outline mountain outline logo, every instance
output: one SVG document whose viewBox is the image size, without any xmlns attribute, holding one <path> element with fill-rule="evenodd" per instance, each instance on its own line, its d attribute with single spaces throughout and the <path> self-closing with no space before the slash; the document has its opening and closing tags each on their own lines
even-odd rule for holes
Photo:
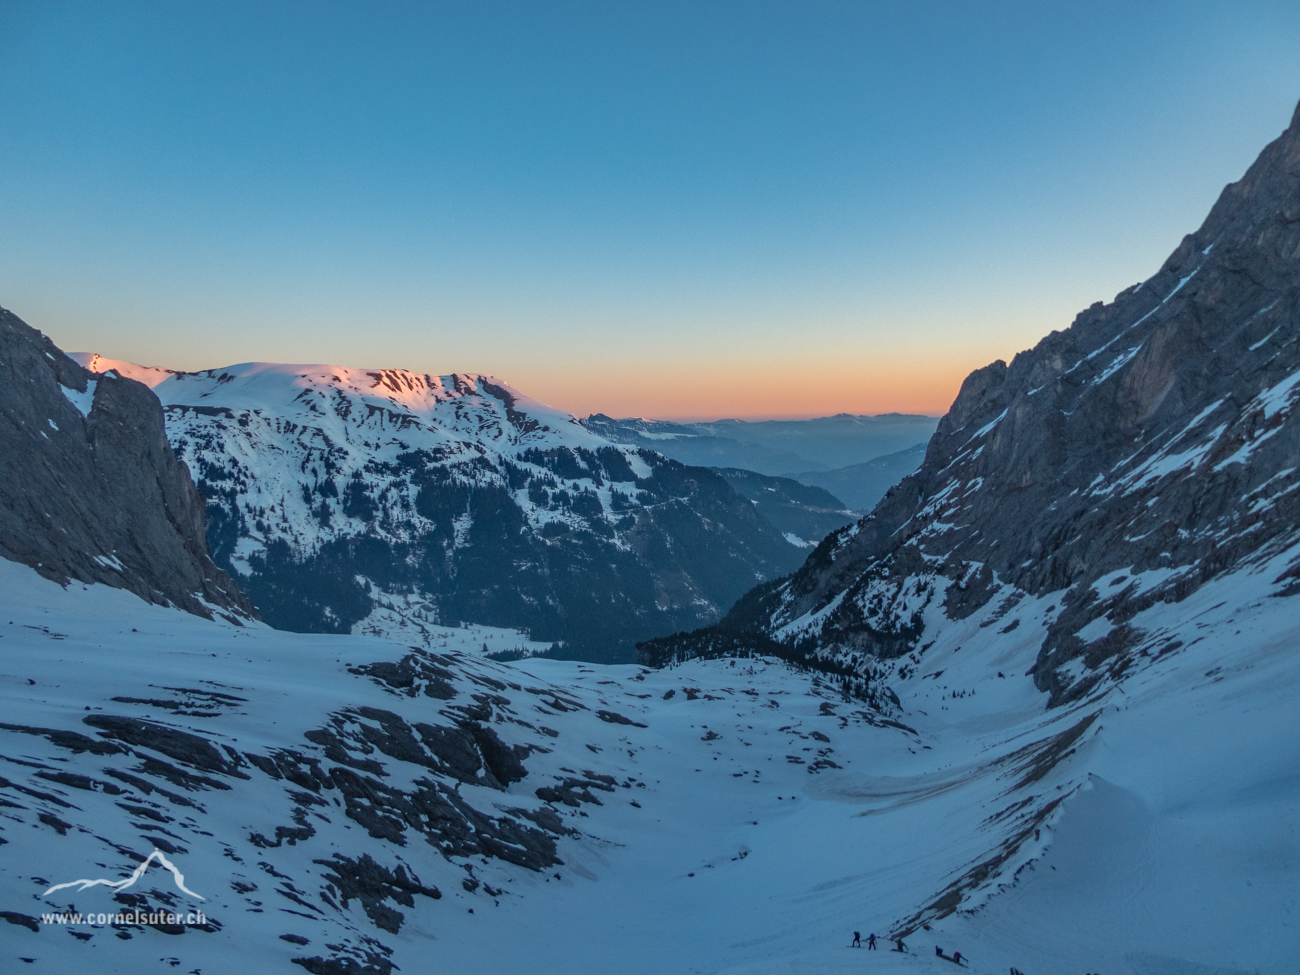
<svg viewBox="0 0 1300 975">
<path fill-rule="evenodd" d="M 102 878 L 94 879 L 81 879 L 52 886 L 46 890 L 42 896 L 46 896 L 58 890 L 74 887 L 80 892 L 94 886 L 102 885 L 120 891 L 132 886 L 138 881 L 152 863 L 156 860 L 173 875 L 176 886 L 186 895 L 202 900 L 207 899 L 185 886 L 183 873 L 157 848 L 127 877 L 117 881 Z"/>
</svg>

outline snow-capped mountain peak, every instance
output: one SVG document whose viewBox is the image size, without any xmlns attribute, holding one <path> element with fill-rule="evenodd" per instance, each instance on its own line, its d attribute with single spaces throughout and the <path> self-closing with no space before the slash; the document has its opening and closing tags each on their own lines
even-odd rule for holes
<svg viewBox="0 0 1300 975">
<path fill-rule="evenodd" d="M 200 404 L 212 408 L 273 410 L 286 415 L 298 410 L 318 417 L 330 401 L 389 413 L 390 417 L 404 416 L 450 436 L 465 432 L 510 442 L 598 447 L 608 442 L 583 428 L 573 415 L 531 398 L 494 376 L 472 373 L 430 375 L 403 369 L 365 369 L 322 364 L 250 362 L 193 372 L 144 366 L 91 353 L 75 353 L 71 356 L 92 372 L 114 371 L 152 387 L 165 406 Z"/>
<path fill-rule="evenodd" d="M 95 353 L 68 353 L 69 358 L 77 362 L 89 372 L 100 374 L 115 372 L 121 377 L 131 379 L 153 388 L 174 374 L 174 370 L 141 365 L 123 360 L 111 359 Z"/>
<path fill-rule="evenodd" d="M 752 584 L 795 569 L 802 553 L 718 475 L 679 464 L 643 447 L 611 443 L 564 411 L 545 405 L 489 374 L 432 375 L 405 370 L 253 362 L 194 372 L 155 369 L 81 353 L 78 360 L 149 381 L 166 411 L 168 440 L 208 497 L 208 541 L 219 564 L 233 572 L 273 626 L 316 632 L 362 632 L 428 643 L 438 625 L 470 623 L 519 631 L 518 644 L 584 642 L 586 655 L 631 659 L 633 641 L 712 621 Z"/>
</svg>

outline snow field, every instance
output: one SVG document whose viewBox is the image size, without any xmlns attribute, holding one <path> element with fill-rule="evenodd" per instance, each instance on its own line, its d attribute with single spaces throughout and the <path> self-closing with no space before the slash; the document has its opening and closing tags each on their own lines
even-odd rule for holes
<svg viewBox="0 0 1300 975">
<path fill-rule="evenodd" d="M 276 969 L 342 940 L 379 939 L 401 970 L 479 973 L 952 971 L 932 949 L 961 950 L 976 972 L 1196 975 L 1292 971 L 1300 798 L 1296 643 L 1300 630 L 1285 601 L 1262 595 L 1263 571 L 1216 580 L 1179 605 L 1155 604 L 1140 624 L 1182 634 L 1186 647 L 1153 661 L 1116 688 L 1050 713 L 1027 677 L 1051 600 L 1022 600 L 1004 619 L 1022 618 L 1009 634 L 978 625 L 985 614 L 948 626 L 909 676 L 894 683 L 904 707 L 896 728 L 817 678 L 765 660 L 696 661 L 660 672 L 531 658 L 509 666 L 470 657 L 483 641 L 468 635 L 458 670 L 526 687 L 542 683 L 586 708 L 558 713 L 541 698 L 508 691 L 516 715 L 559 736 L 517 734 L 553 750 L 526 758 L 529 775 L 504 792 L 463 784 L 458 791 L 477 808 L 542 808 L 534 789 L 585 769 L 632 785 L 594 793 L 600 804 L 554 805 L 577 835 L 559 841 L 561 864 L 540 873 L 497 860 L 472 860 L 473 876 L 499 893 L 464 889 L 465 869 L 411 834 L 403 847 L 375 839 L 333 805 L 317 809 L 316 835 L 295 845 L 259 849 L 247 838 L 291 822 L 286 786 L 247 766 L 229 791 L 178 792 L 197 807 L 157 806 L 176 820 L 161 827 L 187 851 L 172 856 L 221 930 L 177 937 L 146 929 L 123 941 L 110 928 L 67 930 L 0 924 L 0 958 L 34 957 L 33 972 L 168 970 Z M 389 641 L 352 636 L 309 636 L 214 623 L 145 604 L 124 592 L 74 584 L 65 591 L 21 566 L 0 562 L 0 645 L 5 651 L 0 693 L 3 722 L 96 734 L 81 721 L 87 707 L 188 729 L 245 753 L 288 746 L 321 753 L 301 736 L 343 708 L 371 705 L 418 718 L 440 702 L 401 698 L 346 668 L 407 652 Z M 123 877 L 133 864 L 105 842 L 149 852 L 121 806 L 152 800 L 76 790 L 36 776 L 35 764 L 108 782 L 105 757 L 56 748 L 41 737 L 2 730 L 4 777 L 73 807 L 6 790 L 23 808 L 0 808 L 2 908 L 35 916 L 72 902 L 81 912 L 116 909 L 104 888 L 42 901 L 44 886 L 84 876 Z M 377 930 L 357 905 L 331 911 L 319 898 L 323 870 L 312 861 L 338 853 L 406 867 L 443 898 L 416 896 L 399 934 Z M 113 697 L 176 697 L 168 688 L 208 690 L 238 698 L 212 719 L 112 701 Z M 975 866 L 1019 840 L 997 872 L 966 888 L 956 914 L 923 910 Z M 852 930 L 884 936 L 913 918 L 929 924 L 906 937 L 915 955 L 848 949 Z M 407 788 L 425 769 L 388 761 L 386 783 Z M 1063 755 L 1042 744 L 1090 720 Z M 170 877 L 155 870 L 136 886 L 166 895 Z M 33 815 L 41 810 L 71 825 L 63 836 Z M 1027 836 L 1033 814 L 1060 798 Z M 309 939 L 307 947 L 280 940 L 287 932 Z M 600 710 L 635 723 L 602 720 Z"/>
</svg>

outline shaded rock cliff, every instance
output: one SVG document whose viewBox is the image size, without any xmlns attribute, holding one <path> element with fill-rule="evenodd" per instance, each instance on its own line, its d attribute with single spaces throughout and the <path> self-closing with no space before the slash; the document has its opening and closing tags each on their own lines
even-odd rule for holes
<svg viewBox="0 0 1300 975">
<path fill-rule="evenodd" d="M 112 374 L 92 375 L 11 312 L 0 310 L 0 507 L 0 556 L 34 567 L 43 575 L 62 584 L 72 579 L 128 589 L 150 602 L 176 606 L 209 619 L 215 610 L 234 618 L 255 616 L 249 601 L 208 556 L 204 532 L 204 501 L 165 440 L 162 406 L 146 386 Z"/>
</svg>

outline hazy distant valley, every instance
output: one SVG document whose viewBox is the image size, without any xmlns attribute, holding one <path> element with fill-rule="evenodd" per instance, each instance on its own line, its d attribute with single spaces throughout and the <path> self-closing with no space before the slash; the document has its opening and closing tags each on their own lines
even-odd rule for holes
<svg viewBox="0 0 1300 975">
<path fill-rule="evenodd" d="M 615 442 L 652 449 L 683 463 L 714 468 L 731 468 L 790 479 L 828 491 L 850 509 L 868 512 L 892 485 L 918 468 L 924 455 L 924 446 L 938 425 L 938 417 L 895 414 L 876 416 L 840 415 L 809 420 L 749 422 L 729 419 L 711 423 L 678 423 L 639 419 L 613 419 L 597 413 L 582 421 L 586 427 Z"/>
</svg>

